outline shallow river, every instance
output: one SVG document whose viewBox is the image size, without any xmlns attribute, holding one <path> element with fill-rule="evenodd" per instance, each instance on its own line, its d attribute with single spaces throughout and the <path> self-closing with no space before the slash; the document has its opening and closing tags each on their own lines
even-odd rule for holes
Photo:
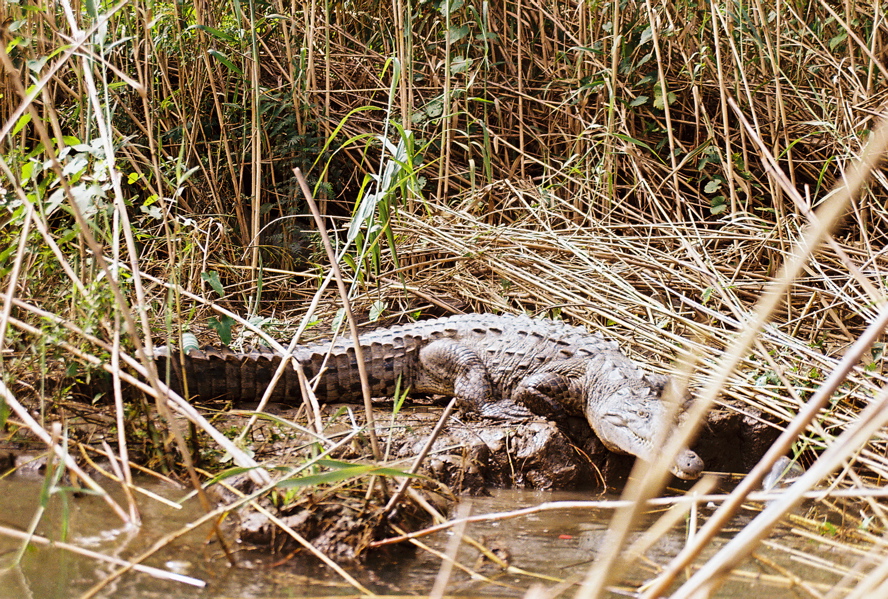
<svg viewBox="0 0 888 599">
<path fill-rule="evenodd" d="M 239 567 L 229 568 L 216 543 L 207 543 L 209 530 L 205 527 L 181 538 L 144 563 L 204 581 L 206 586 L 199 589 L 179 582 L 158 580 L 146 574 L 129 572 L 107 585 L 95 596 L 119 598 L 277 598 L 356 594 L 355 589 L 302 553 L 290 559 L 241 551 Z M 581 577 L 600 547 L 611 512 L 552 511 L 499 522 L 471 524 L 465 532 L 470 537 L 509 549 L 513 566 L 531 572 L 557 578 Z M 160 538 L 202 515 L 196 500 L 177 510 L 145 497 L 138 499 L 144 525 L 137 531 L 127 531 L 99 497 L 54 495 L 48 501 L 46 513 L 36 528 L 36 533 L 61 540 L 61 523 L 67 522 L 69 542 L 104 554 L 125 558 L 139 555 Z M 66 599 L 80 596 L 117 568 L 55 548 L 29 547 L 18 566 L 8 567 L 22 543 L 0 535 L 0 599 Z M 361 583 L 381 594 L 428 594 L 439 571 L 441 560 L 420 549 L 413 557 L 371 569 L 354 568 L 349 570 Z M 41 480 L 18 477 L 0 478 L 0 526 L 26 531 L 40 502 Z M 502 573 L 488 565 L 480 565 L 481 571 L 496 582 L 472 581 L 467 574 L 454 569 L 446 594 L 521 596 L 534 581 L 534 577 Z M 471 514 L 506 511 L 550 501 L 592 499 L 588 495 L 493 489 L 491 497 L 471 498 Z M 749 562 L 743 569 L 751 578 L 731 580 L 719 593 L 718 597 L 798 597 L 798 591 L 772 580 L 758 562 Z M 800 565 L 785 550 L 759 552 L 824 591 L 839 578 L 833 571 Z M 631 572 L 632 581 L 639 583 L 654 577 L 654 563 L 663 563 L 683 546 L 685 530 L 677 530 L 648 553 L 649 560 Z M 139 485 L 172 499 L 184 496 L 182 489 L 142 481 Z M 445 550 L 452 533 L 442 532 L 422 539 L 437 550 Z M 458 560 L 469 568 L 476 566 L 477 550 L 463 546 Z M 777 539 L 788 544 L 799 544 L 799 540 Z M 805 550 L 812 551 L 812 543 L 808 542 Z"/>
</svg>

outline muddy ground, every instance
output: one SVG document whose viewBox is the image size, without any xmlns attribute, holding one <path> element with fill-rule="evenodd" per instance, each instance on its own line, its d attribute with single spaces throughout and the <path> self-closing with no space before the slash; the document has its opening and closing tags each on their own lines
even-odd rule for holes
<svg viewBox="0 0 888 599">
<path fill-rule="evenodd" d="M 613 453 L 604 447 L 583 419 L 578 418 L 557 424 L 542 419 L 516 423 L 507 423 L 475 419 L 455 413 L 437 439 L 420 472 L 448 486 L 457 494 L 475 494 L 490 486 L 509 486 L 546 490 L 612 490 L 621 488 L 633 465 L 634 457 Z M 768 449 L 781 430 L 754 412 L 722 408 L 711 413 L 693 448 L 705 462 L 707 472 L 747 473 Z M 378 408 L 376 415 L 381 443 L 388 448 L 389 460 L 400 460 L 399 466 L 407 467 L 426 442 L 441 415 L 442 409 L 434 406 L 404 407 L 392 425 L 390 409 Z M 367 458 L 370 452 L 368 443 L 358 441 L 339 451 L 336 458 L 358 460 Z M 300 447 L 299 439 L 291 437 L 289 442 L 275 441 L 272 448 L 258 444 L 280 457 L 289 452 L 288 447 Z M 348 431 L 350 419 L 341 414 L 339 421 L 326 429 L 325 434 Z M 338 406 L 322 406 L 326 416 L 342 411 Z M 360 409 L 350 405 L 355 421 L 362 422 Z M 284 418 L 296 415 L 292 409 L 278 412 Z"/>
<path fill-rule="evenodd" d="M 548 490 L 589 490 L 590 499 L 606 491 L 618 492 L 625 483 L 635 458 L 610 452 L 597 439 L 582 419 L 558 425 L 544 420 L 508 424 L 470 419 L 457 413 L 445 426 L 419 471 L 430 480 L 415 480 L 413 486 L 440 511 L 446 512 L 454 494 L 483 494 L 491 487 L 515 487 Z M 391 515 L 382 509 L 389 495 L 377 487 L 374 498 L 366 498 L 366 487 L 343 487 L 332 493 L 321 490 L 302 495 L 292 504 L 275 506 L 283 521 L 322 549 L 340 559 L 361 559 L 368 542 L 394 534 L 394 527 L 409 531 L 426 525 L 431 518 L 411 500 L 405 499 Z M 694 448 L 706 462 L 706 471 L 744 473 L 751 469 L 778 435 L 780 430 L 757 416 L 732 410 L 713 411 Z M 380 425 L 380 442 L 393 466 L 406 471 L 428 439 L 442 412 L 440 406 L 405 407 L 391 426 L 391 411 L 381 407 L 375 415 Z M 297 545 L 264 517 L 247 510 L 231 520 L 241 541 L 271 548 L 284 554 Z M 269 451 L 282 463 L 306 458 L 301 440 L 283 439 L 277 431 L 268 436 L 268 445 L 263 445 L 261 427 L 254 441 L 258 457 Z M 360 422 L 359 410 L 352 406 L 353 415 L 342 414 L 336 406 L 323 406 L 324 420 L 339 411 L 338 421 L 324 432 L 330 436 L 349 430 L 348 422 Z M 361 436 L 334 454 L 337 459 L 363 461 L 370 455 L 369 441 Z M 693 483 L 672 478 L 672 487 L 687 488 Z M 285 418 L 296 415 L 290 410 L 278 414 Z M 244 478 L 242 490 L 250 490 L 251 484 Z M 396 484 L 385 488 L 389 494 Z"/>
<path fill-rule="evenodd" d="M 543 419 L 516 423 L 479 420 L 457 412 L 449 419 L 418 472 L 428 478 L 414 480 L 412 486 L 437 510 L 445 514 L 457 494 L 483 494 L 491 487 L 514 487 L 547 490 L 588 490 L 592 498 L 606 491 L 620 491 L 633 465 L 634 457 L 609 452 L 580 418 L 557 424 Z M 263 499 L 263 505 L 320 549 L 336 559 L 364 559 L 368 542 L 396 534 L 396 529 L 415 530 L 431 522 L 428 510 L 407 496 L 392 514 L 383 509 L 396 483 L 381 484 L 368 494 L 365 480 L 347 484 L 319 486 Z M 693 448 L 705 462 L 707 472 L 744 473 L 752 468 L 780 432 L 778 428 L 756 415 L 738 410 L 714 410 Z M 380 443 L 388 457 L 386 464 L 406 472 L 426 442 L 444 410 L 440 405 L 413 405 L 404 407 L 392 422 L 390 404 L 383 401 L 375 411 Z M 287 421 L 306 423 L 305 415 L 298 410 L 274 405 L 268 409 L 282 421 L 260 420 L 248 440 L 258 462 L 274 466 L 298 464 L 315 455 L 319 447 L 310 437 L 280 422 Z M 298 544 L 254 509 L 241 509 L 226 520 L 232 534 L 249 544 L 280 552 L 298 551 Z M 116 442 L 111 419 L 97 404 L 89 416 L 69 416 L 69 425 L 91 443 Z M 325 435 L 334 441 L 363 423 L 360 406 L 321 406 Z M 0 457 L 4 466 L 28 463 L 23 470 L 39 477 L 41 460 L 28 462 L 38 444 L 29 451 L 7 443 L 0 447 Z M 361 433 L 330 456 L 336 459 L 367 463 L 372 455 L 366 434 Z M 213 423 L 221 430 L 239 431 L 248 416 L 222 411 Z M 252 484 L 246 476 L 224 481 L 244 491 L 252 491 Z M 219 501 L 230 501 L 236 497 L 220 485 L 215 485 Z M 206 464 L 201 465 L 213 472 L 226 468 L 226 464 Z M 671 487 L 687 488 L 692 482 L 673 479 Z M 203 442 L 202 447 L 211 448 L 212 442 Z"/>
</svg>

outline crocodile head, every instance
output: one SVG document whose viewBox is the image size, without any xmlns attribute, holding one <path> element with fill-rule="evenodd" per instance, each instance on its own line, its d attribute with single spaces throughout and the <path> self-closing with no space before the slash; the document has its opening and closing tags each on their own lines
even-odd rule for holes
<svg viewBox="0 0 888 599">
<path fill-rule="evenodd" d="M 587 403 L 587 418 L 595 432 L 607 448 L 613 451 L 630 454 L 647 461 L 653 461 L 662 447 L 663 443 L 673 425 L 668 416 L 668 406 L 660 399 L 668 379 L 659 375 L 645 375 L 641 377 L 623 378 L 604 393 L 598 394 Z M 701 475 L 704 465 L 701 459 L 690 449 L 685 448 L 677 456 L 671 468 L 673 474 L 682 479 L 696 479 Z"/>
</svg>

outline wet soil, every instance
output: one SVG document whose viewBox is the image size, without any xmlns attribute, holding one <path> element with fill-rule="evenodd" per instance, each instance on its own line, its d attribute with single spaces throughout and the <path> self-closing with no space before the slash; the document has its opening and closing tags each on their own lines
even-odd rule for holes
<svg viewBox="0 0 888 599">
<path fill-rule="evenodd" d="M 558 423 L 541 419 L 522 422 L 479 420 L 457 413 L 446 423 L 419 472 L 446 485 L 457 495 L 478 494 L 490 487 L 507 487 L 543 490 L 620 490 L 634 465 L 635 457 L 612 452 L 603 446 L 583 419 L 574 418 Z M 692 447 L 702 458 L 709 472 L 746 473 L 757 463 L 780 433 L 780 429 L 756 412 L 722 408 L 711 413 Z M 390 407 L 384 406 L 374 410 L 380 439 L 386 446 L 389 461 L 402 465 L 409 465 L 428 440 L 442 413 L 441 407 L 422 405 L 403 408 L 392 422 Z M 273 427 L 254 434 L 254 448 L 261 457 L 273 459 L 296 457 L 310 439 L 296 435 L 281 435 L 280 429 Z M 326 435 L 345 434 L 355 423 L 362 424 L 362 412 L 353 408 L 346 416 L 343 406 L 321 406 Z M 362 460 L 371 455 L 367 439 L 362 437 L 333 455 L 340 459 Z M 297 418 L 297 411 L 275 406 L 281 418 Z"/>
<path fill-rule="evenodd" d="M 396 534 L 397 530 L 414 530 L 428 524 L 432 517 L 418 501 L 425 501 L 445 514 L 457 495 L 486 495 L 491 488 L 511 488 L 550 491 L 579 490 L 591 494 L 620 491 L 630 472 L 635 458 L 607 451 L 581 418 L 557 423 L 544 420 L 510 423 L 470 419 L 457 413 L 444 427 L 418 472 L 428 479 L 416 479 L 411 486 L 421 499 L 404 496 L 393 512 L 383 510 L 397 484 L 378 485 L 369 493 L 364 480 L 348 485 L 321 486 L 296 493 L 279 492 L 263 498 L 263 506 L 321 550 L 336 559 L 360 561 L 374 557 L 365 550 L 370 542 Z M 742 473 L 748 471 L 765 452 L 780 430 L 756 415 L 732 410 L 713 411 L 694 448 L 706 462 L 707 471 Z M 403 408 L 393 421 L 390 407 L 383 403 L 375 412 L 381 444 L 386 447 L 387 465 L 406 472 L 429 438 L 443 411 L 439 406 L 423 405 Z M 300 410 L 272 405 L 280 421 L 263 421 L 251 432 L 250 445 L 260 463 L 281 467 L 305 462 L 319 450 L 311 437 L 281 423 L 306 421 Z M 242 542 L 286 555 L 300 546 L 267 517 L 248 507 L 231 512 L 225 522 L 228 531 Z M 323 433 L 333 439 L 362 425 L 360 411 L 351 406 L 322 405 Z M 364 464 L 372 457 L 367 438 L 361 434 L 329 457 Z M 39 473 L 41 461 L 28 462 L 28 455 L 19 455 L 14 451 L 0 451 L 0 463 L 28 464 L 22 468 Z M 236 430 L 245 424 L 247 415 L 227 413 L 215 421 L 220 430 Z M 256 490 L 246 474 L 224 481 L 245 494 Z M 214 496 L 227 503 L 236 496 L 219 485 L 213 486 Z M 105 439 L 101 428 L 91 424 L 86 427 L 94 444 Z M 687 488 L 691 483 L 674 480 L 677 488 Z M 218 463 L 213 470 L 226 467 Z"/>
<path fill-rule="evenodd" d="M 455 569 L 445 592 L 449 595 L 522 597 L 531 585 L 541 584 L 550 589 L 559 580 L 582 577 L 596 555 L 605 549 L 602 545 L 612 510 L 601 509 L 543 511 L 515 519 L 471 524 L 464 534 L 499 552 L 512 567 L 508 570 L 479 559 L 480 552 L 464 541 L 456 559 L 471 572 Z M 201 581 L 202 587 L 157 579 L 142 573 L 128 572 L 97 593 L 99 598 L 146 599 L 165 597 L 196 599 L 231 597 L 263 599 L 315 596 L 358 595 L 356 589 L 303 552 L 290 555 L 271 554 L 235 543 L 237 566 L 231 568 L 207 528 L 203 526 L 169 544 L 145 562 L 149 565 Z M 183 488 L 144 479 L 136 481 L 141 489 L 182 503 L 179 509 L 144 495 L 137 495 L 143 526 L 127 530 L 101 500 L 93 495 L 52 494 L 35 532 L 58 540 L 64 535 L 70 543 L 102 553 L 126 559 L 139 555 L 154 543 L 202 515 L 198 501 Z M 784 530 L 771 539 L 775 547 L 764 546 L 756 553 L 762 558 L 743 565 L 743 577 L 734 577 L 715 597 L 738 598 L 753 594 L 779 599 L 799 596 L 788 579 L 777 576 L 766 560 L 778 564 L 823 593 L 841 577 L 839 566 L 852 567 L 857 555 L 831 553 L 828 545 L 793 536 Z M 0 599 L 40 598 L 60 599 L 79 596 L 117 568 L 58 549 L 36 546 L 26 551 L 19 565 L 0 571 Z M 420 548 L 408 558 L 372 562 L 368 564 L 344 564 L 348 572 L 373 591 L 381 594 L 428 595 L 441 566 L 441 559 Z M 0 508 L 4 525 L 25 530 L 35 515 L 43 480 L 28 476 L 0 478 Z M 553 501 L 589 499 L 589 494 L 492 488 L 487 497 L 463 497 L 470 514 L 501 512 Z M 681 527 L 664 537 L 630 573 L 622 589 L 629 590 L 654 576 L 657 567 L 679 552 L 687 532 Z M 454 533 L 446 531 L 421 539 L 433 550 L 444 551 Z M 813 559 L 802 565 L 791 556 L 797 550 L 826 558 L 835 567 L 819 569 Z M 0 559 L 5 567 L 20 544 L 0 534 Z M 747 511 L 736 520 L 740 526 L 756 513 Z M 121 493 L 110 485 L 113 496 L 122 501 Z M 625 592 L 613 591 L 607 597 L 623 597 Z M 720 538 L 710 550 L 715 551 L 725 540 Z"/>
<path fill-rule="evenodd" d="M 397 534 L 397 530 L 414 530 L 430 523 L 430 515 L 417 501 L 429 503 L 445 513 L 456 495 L 484 495 L 492 488 L 512 488 L 548 491 L 579 490 L 591 495 L 619 491 L 630 473 L 635 458 L 609 452 L 582 421 L 557 423 L 541 420 L 517 423 L 471 421 L 457 415 L 444 427 L 418 472 L 429 480 L 415 480 L 411 487 L 422 499 L 404 496 L 393 512 L 384 511 L 394 486 L 377 485 L 372 492 L 362 485 L 319 489 L 297 495 L 292 502 L 266 501 L 266 508 L 324 552 L 339 559 L 363 561 L 375 557 L 366 550 L 369 542 Z M 738 474 L 749 470 L 765 452 L 779 431 L 762 419 L 732 411 L 713 412 L 695 447 L 707 462 L 707 470 Z M 380 427 L 381 442 L 385 444 L 389 464 L 406 472 L 429 438 L 442 413 L 439 408 L 427 407 L 405 408 L 388 427 Z M 298 549 L 298 543 L 280 531 L 280 527 L 264 515 L 245 509 L 231 515 L 228 522 L 240 540 L 285 554 Z M 260 457 L 277 464 L 292 463 L 308 458 L 304 448 L 310 446 L 305 438 L 281 435 L 279 426 L 256 430 L 255 442 L 263 436 L 274 440 L 268 446 L 258 443 Z M 345 415 L 335 406 L 323 406 L 324 422 L 330 423 L 324 434 L 344 433 L 360 417 L 356 414 Z M 371 455 L 366 439 L 358 439 L 332 454 L 335 459 L 363 462 Z M 252 493 L 254 486 L 245 474 L 232 481 L 242 493 Z M 390 420 L 390 413 L 381 408 L 375 416 L 380 424 Z M 692 482 L 673 480 L 678 489 L 688 488 Z M 231 502 L 235 497 L 222 492 L 221 499 Z M 296 415 L 282 411 L 282 418 Z M 391 547 L 383 552 L 390 557 Z"/>
</svg>

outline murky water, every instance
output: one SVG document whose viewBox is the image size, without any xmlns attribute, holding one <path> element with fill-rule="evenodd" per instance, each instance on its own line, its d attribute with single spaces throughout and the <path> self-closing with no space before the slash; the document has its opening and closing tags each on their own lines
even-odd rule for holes
<svg viewBox="0 0 888 599">
<path fill-rule="evenodd" d="M 330 571 L 302 555 L 275 566 L 280 557 L 240 552 L 240 567 L 230 568 L 206 526 L 179 539 L 144 563 L 205 581 L 203 589 L 138 573 L 126 573 L 99 592 L 96 597 L 133 598 L 275 598 L 354 594 L 355 590 Z M 471 524 L 465 534 L 509 551 L 512 565 L 529 572 L 560 579 L 583 576 L 600 547 L 611 512 L 553 511 L 505 521 Z M 69 543 L 125 559 L 140 554 L 161 538 L 202 515 L 196 499 L 177 510 L 143 496 L 139 500 L 144 525 L 138 531 L 126 531 L 100 498 L 92 496 L 50 496 L 46 513 L 35 532 L 59 541 L 62 521 L 67 523 Z M 81 595 L 117 568 L 56 548 L 30 547 L 18 566 L 0 571 L 0 599 L 63 599 Z M 428 594 L 440 568 L 441 560 L 420 549 L 414 557 L 370 570 L 354 569 L 350 572 L 367 587 L 383 594 Z M 0 526 L 26 531 L 40 501 L 41 479 L 12 477 L 0 480 Z M 479 570 L 493 581 L 472 580 L 467 573 L 454 569 L 447 594 L 520 596 L 537 579 L 478 564 Z M 511 510 L 548 501 L 590 499 L 588 495 L 496 489 L 491 497 L 470 499 L 472 514 Z M 767 597 L 797 597 L 790 587 L 761 578 L 732 581 L 721 590 L 718 597 L 748 597 L 752 591 Z M 648 553 L 649 562 L 641 564 L 632 574 L 633 581 L 641 582 L 654 576 L 653 562 L 662 563 L 681 549 L 685 532 L 677 530 Z M 839 579 L 836 574 L 793 563 L 786 551 L 773 551 L 765 555 L 803 578 L 826 588 Z M 0 565 L 7 566 L 22 543 L 0 535 Z M 186 495 L 182 489 L 141 481 L 140 485 L 174 500 Z M 421 539 L 436 549 L 444 551 L 452 533 L 444 532 Z M 464 546 L 459 552 L 459 562 L 475 568 L 478 551 Z M 752 562 L 744 568 L 753 576 L 772 573 Z M 547 587 L 555 583 L 540 579 Z"/>
</svg>

